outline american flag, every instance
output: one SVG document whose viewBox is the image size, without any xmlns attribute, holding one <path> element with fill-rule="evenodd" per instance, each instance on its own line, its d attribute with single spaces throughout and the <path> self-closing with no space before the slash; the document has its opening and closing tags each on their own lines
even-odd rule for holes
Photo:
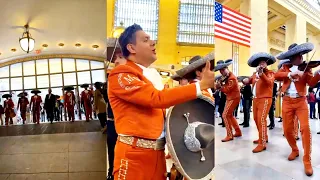
<svg viewBox="0 0 320 180">
<path fill-rule="evenodd" d="M 215 2 L 215 37 L 236 43 L 245 46 L 250 47 L 251 35 L 251 18 L 241 14 L 240 13 L 220 4 L 221 3 Z"/>
</svg>

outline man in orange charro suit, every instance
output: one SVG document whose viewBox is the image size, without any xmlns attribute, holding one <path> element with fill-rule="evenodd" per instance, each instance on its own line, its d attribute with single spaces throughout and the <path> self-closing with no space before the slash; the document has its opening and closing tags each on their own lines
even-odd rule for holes
<svg viewBox="0 0 320 180">
<path fill-rule="evenodd" d="M 33 123 L 37 123 L 38 125 L 40 122 L 40 115 L 42 99 L 38 94 L 42 92 L 39 90 L 34 90 L 30 92 L 34 94 L 31 98 L 30 106 L 32 110 L 33 122 Z"/>
<path fill-rule="evenodd" d="M 121 35 L 119 39 L 119 43 L 124 56 L 127 60 L 126 64 L 115 67 L 111 72 L 108 79 L 109 85 L 108 91 L 110 103 L 112 107 L 115 119 L 115 126 L 116 130 L 119 135 L 115 150 L 114 173 L 115 178 L 119 180 L 125 179 L 128 180 L 165 180 L 166 169 L 164 149 L 165 145 L 165 132 L 164 128 L 165 118 L 165 109 L 177 104 L 186 102 L 197 98 L 202 95 L 201 90 L 214 87 L 214 74 L 210 69 L 210 63 L 206 62 L 206 67 L 203 72 L 203 77 L 200 82 L 174 88 L 165 89 L 160 75 L 155 69 L 149 67 L 156 59 L 155 44 L 139 25 L 134 24 L 128 27 Z"/>
<path fill-rule="evenodd" d="M 220 71 L 220 72 L 222 76 L 216 85 L 216 88 L 221 90 L 225 95 L 226 93 L 226 103 L 222 116 L 225 123 L 227 134 L 227 136 L 221 141 L 224 142 L 231 141 L 235 137 L 241 137 L 242 133 L 239 126 L 237 121 L 233 114 L 235 108 L 239 105 L 240 101 L 240 89 L 239 87 L 237 78 L 233 73 L 229 71 L 228 66 L 232 64 L 234 62 L 230 59 L 224 62 L 223 60 L 219 60 L 215 68 L 215 71 Z M 236 130 L 234 135 L 233 132 L 232 128 Z"/>
<path fill-rule="evenodd" d="M 319 73 L 313 77 L 312 71 L 310 67 L 305 68 L 307 64 L 303 60 L 303 54 L 307 53 L 313 50 L 314 46 L 310 43 L 298 44 L 295 43 L 289 46 L 288 51 L 279 54 L 277 58 L 280 60 L 290 59 L 291 64 L 286 65 L 285 63 L 282 67 L 275 75 L 275 79 L 278 80 L 283 81 L 282 91 L 284 94 L 282 106 L 283 125 L 284 129 L 285 136 L 288 142 L 292 149 L 292 151 L 288 158 L 289 161 L 295 160 L 299 155 L 299 150 L 296 144 L 296 140 L 294 130 L 294 121 L 296 115 L 300 122 L 302 141 L 304 152 L 303 160 L 306 176 L 312 176 L 313 172 L 311 161 L 312 139 L 309 124 L 308 111 L 308 107 L 306 99 L 306 87 L 307 83 L 311 88 L 319 81 L 320 77 Z M 313 64 L 311 60 L 310 65 Z"/>
<path fill-rule="evenodd" d="M 267 121 L 266 119 L 272 103 L 273 92 L 274 80 L 274 71 L 268 70 L 267 66 L 275 63 L 276 59 L 270 54 L 261 52 L 262 53 L 257 53 L 250 57 L 247 64 L 251 67 L 256 67 L 256 72 L 249 78 L 244 79 L 244 84 L 252 84 L 253 89 L 252 94 L 253 92 L 253 108 L 254 120 L 256 124 L 258 132 L 259 132 L 259 136 L 258 140 L 253 141 L 254 143 L 259 145 L 251 152 L 256 153 L 266 150 L 266 143 L 268 142 L 267 127 Z"/>
<path fill-rule="evenodd" d="M 93 95 L 92 93 L 89 89 L 88 91 L 89 84 L 84 84 L 80 86 L 80 87 L 85 89 L 81 92 L 81 104 L 83 105 L 85 112 L 86 121 L 88 122 L 91 118 L 92 120 L 92 106 L 91 101 L 92 103 Z"/>
<path fill-rule="evenodd" d="M 67 86 L 69 87 L 64 87 L 64 89 L 66 92 L 64 95 L 64 105 L 67 111 L 68 116 L 68 120 L 74 122 L 75 118 L 74 110 L 75 102 L 75 98 L 74 91 L 73 93 L 74 87 L 72 86 Z"/>
<path fill-rule="evenodd" d="M 20 97 L 18 101 L 17 110 L 19 110 L 20 108 L 21 117 L 23 121 L 23 124 L 25 124 L 26 119 L 27 107 L 29 103 L 28 98 L 27 99 L 28 94 L 25 92 L 21 92 L 23 93 L 18 94 L 18 97 Z"/>
</svg>

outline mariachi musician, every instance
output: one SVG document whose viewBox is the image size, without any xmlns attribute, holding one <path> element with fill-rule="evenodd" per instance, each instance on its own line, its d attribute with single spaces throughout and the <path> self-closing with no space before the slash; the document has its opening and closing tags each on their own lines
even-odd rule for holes
<svg viewBox="0 0 320 180">
<path fill-rule="evenodd" d="M 40 115 L 42 99 L 38 94 L 42 93 L 41 92 L 40 90 L 34 89 L 36 90 L 32 90 L 31 93 L 35 94 L 31 97 L 30 107 L 32 108 L 33 123 L 35 123 L 39 124 L 40 122 Z"/>
<path fill-rule="evenodd" d="M 5 124 L 7 127 L 10 123 L 12 126 L 13 122 L 13 118 L 15 117 L 14 106 L 14 104 L 11 98 L 12 98 L 12 95 L 10 94 L 5 94 L 1 97 L 7 99 L 4 102 L 4 106 L 3 104 L 5 116 Z"/>
<path fill-rule="evenodd" d="M 266 67 L 275 63 L 276 59 L 271 55 L 263 52 L 259 52 L 250 57 L 248 61 L 248 66 L 256 68 L 256 72 L 249 78 L 244 79 L 244 84 L 252 84 L 253 88 L 253 108 L 254 120 L 256 124 L 259 136 L 258 140 L 252 142 L 259 145 L 251 152 L 258 153 L 266 150 L 266 145 L 268 141 L 267 128 L 267 121 L 266 119 L 269 111 L 272 104 L 273 91 L 274 81 L 274 72 Z"/>
<path fill-rule="evenodd" d="M 220 80 L 216 83 L 216 88 L 221 90 L 221 92 L 226 94 L 226 103 L 224 111 L 222 116 L 225 123 L 227 134 L 227 136 L 221 141 L 224 142 L 231 141 L 235 137 L 241 137 L 242 133 L 236 119 L 233 114 L 235 108 L 239 105 L 240 101 L 240 89 L 238 83 L 237 78 L 228 68 L 228 66 L 232 64 L 233 60 L 230 59 L 225 61 L 222 60 L 218 61 L 216 66 L 214 70 L 216 71 L 220 71 L 220 72 L 222 76 Z M 236 130 L 234 135 L 233 132 L 232 128 Z"/>
<path fill-rule="evenodd" d="M 74 89 L 74 87 L 70 86 L 66 87 L 63 89 L 66 91 L 64 97 L 64 105 L 67 111 L 68 116 L 68 120 L 74 122 L 75 118 L 74 110 L 75 102 L 75 96 L 73 91 Z"/>
<path fill-rule="evenodd" d="M 23 93 L 18 94 L 19 99 L 18 101 L 17 110 L 20 110 L 21 117 L 23 121 L 23 124 L 25 124 L 26 120 L 27 107 L 29 104 L 28 97 L 27 99 L 28 94 L 25 92 L 21 92 Z"/>
<path fill-rule="evenodd" d="M 320 78 L 320 74 L 319 73 L 313 76 L 311 68 L 315 67 L 319 65 L 319 61 L 313 61 L 307 62 L 303 61 L 303 55 L 313 50 L 315 46 L 311 43 L 304 43 L 299 45 L 295 43 L 289 46 L 288 51 L 281 53 L 277 56 L 277 59 L 282 60 L 290 59 L 290 64 L 286 65 L 282 65 L 281 69 L 276 72 L 275 76 L 276 80 L 283 81 L 282 91 L 284 94 L 282 105 L 283 124 L 285 136 L 292 150 L 291 154 L 288 156 L 288 160 L 291 161 L 295 159 L 299 156 L 299 151 L 293 131 L 294 131 L 294 120 L 296 115 L 299 120 L 301 127 L 302 145 L 303 143 L 304 153 L 303 160 L 305 172 L 306 176 L 311 176 L 313 174 L 313 170 L 311 162 L 312 139 L 311 134 L 309 123 L 308 112 L 308 106 L 306 100 L 306 87 L 308 84 L 311 88 L 316 85 Z"/>
<path fill-rule="evenodd" d="M 89 119 L 92 119 L 92 106 L 91 101 L 92 103 L 93 95 L 92 93 L 89 89 L 88 91 L 89 84 L 84 84 L 79 87 L 84 88 L 84 89 L 81 93 L 81 104 L 83 105 L 85 112 L 86 120 L 88 123 Z"/>
<path fill-rule="evenodd" d="M 165 126 L 165 109 L 175 105 L 197 99 L 198 96 L 203 96 L 201 91 L 214 87 L 214 74 L 210 69 L 210 63 L 206 62 L 206 67 L 203 72 L 203 76 L 201 81 L 196 83 L 173 88 L 165 89 L 160 74 L 154 69 L 149 67 L 156 59 L 155 43 L 142 29 L 139 25 L 135 24 L 126 28 L 119 38 L 119 43 L 124 57 L 127 59 L 126 64 L 115 67 L 110 73 L 108 79 L 109 86 L 108 91 L 108 95 L 114 115 L 116 132 L 119 134 L 115 150 L 114 175 L 117 179 L 136 180 L 143 180 L 147 179 L 158 180 L 165 180 L 166 166 L 164 149 L 166 136 Z M 209 148 L 208 161 L 204 162 L 212 163 L 210 156 L 214 154 Z M 194 153 L 198 158 L 199 162 L 199 154 Z M 201 144 L 201 148 L 207 146 Z M 215 120 L 212 117 L 211 121 Z"/>
</svg>

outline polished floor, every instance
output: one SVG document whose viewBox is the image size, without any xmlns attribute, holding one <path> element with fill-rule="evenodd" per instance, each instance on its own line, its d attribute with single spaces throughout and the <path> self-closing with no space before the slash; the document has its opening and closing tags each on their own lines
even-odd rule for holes
<svg viewBox="0 0 320 180">
<path fill-rule="evenodd" d="M 92 180 L 106 180 L 106 153 L 105 148 L 106 136 L 99 132 L 85 132 L 83 133 L 69 133 L 49 134 L 35 135 L 13 136 L 6 136 L 0 137 L 0 180 Z"/>
<path fill-rule="evenodd" d="M 320 180 L 320 135 L 316 134 L 316 132 L 320 131 L 320 120 L 310 120 L 310 126 L 312 130 L 312 139 L 313 143 L 312 150 L 312 161 L 314 169 L 314 173 L 312 177 L 307 177 L 305 174 L 302 159 L 303 150 L 301 142 L 301 138 L 297 143 L 300 151 L 300 157 L 293 161 L 289 162 L 286 157 L 291 153 L 291 149 L 283 135 L 282 128 L 282 123 L 276 121 L 276 128 L 268 131 L 269 137 L 269 142 L 267 148 L 267 150 L 261 153 L 253 154 L 252 150 L 255 146 L 252 141 L 258 138 L 256 127 L 253 120 L 251 119 L 249 128 L 242 128 L 243 137 L 236 138 L 232 141 L 222 143 L 221 140 L 226 136 L 226 130 L 220 126 L 216 125 L 216 134 L 215 155 L 216 159 L 215 176 L 215 180 L 293 180 Z M 242 121 L 242 113 L 240 113 L 238 121 L 240 124 Z M 216 124 L 221 123 L 221 118 L 216 119 Z"/>
</svg>

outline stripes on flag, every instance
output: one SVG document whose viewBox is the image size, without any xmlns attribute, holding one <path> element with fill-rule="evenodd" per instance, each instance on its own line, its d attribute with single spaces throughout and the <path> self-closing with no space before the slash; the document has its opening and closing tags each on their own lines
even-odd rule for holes
<svg viewBox="0 0 320 180">
<path fill-rule="evenodd" d="M 251 41 L 251 18 L 244 15 L 225 6 L 224 6 L 217 2 L 215 2 L 215 37 L 229 41 L 248 47 L 250 47 Z"/>
</svg>

